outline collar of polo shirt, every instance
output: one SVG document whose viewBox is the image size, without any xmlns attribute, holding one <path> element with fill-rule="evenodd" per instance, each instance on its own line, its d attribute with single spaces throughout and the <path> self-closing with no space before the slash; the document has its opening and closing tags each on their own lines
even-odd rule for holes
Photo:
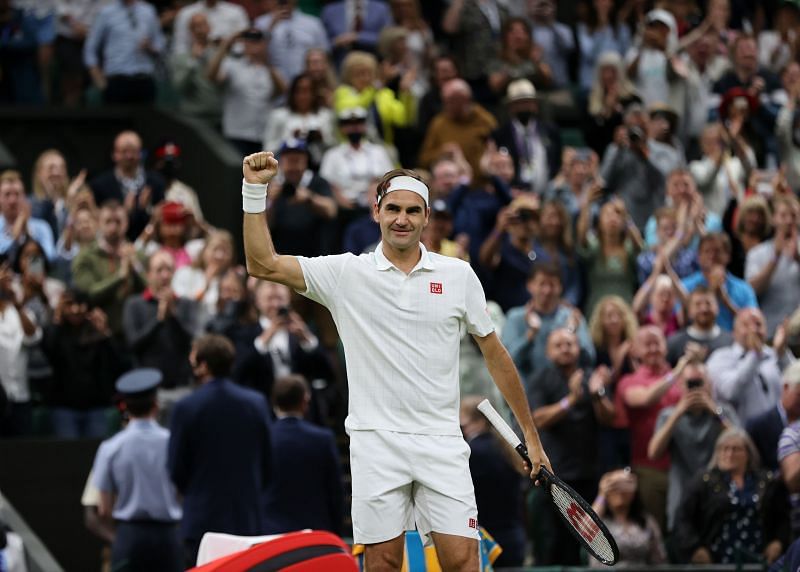
<svg viewBox="0 0 800 572">
<path fill-rule="evenodd" d="M 426 208 L 429 204 L 429 190 L 426 184 L 412 177 L 405 175 L 400 175 L 390 180 L 386 190 L 381 197 L 381 200 L 392 191 L 404 190 L 416 193 L 423 198 Z"/>
</svg>

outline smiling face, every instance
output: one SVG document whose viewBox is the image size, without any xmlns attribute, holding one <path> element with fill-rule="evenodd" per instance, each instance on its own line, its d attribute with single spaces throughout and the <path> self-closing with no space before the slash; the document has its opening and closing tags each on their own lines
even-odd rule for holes
<svg viewBox="0 0 800 572">
<path fill-rule="evenodd" d="M 422 231 L 427 224 L 429 219 L 430 209 L 426 207 L 424 200 L 419 194 L 411 191 L 397 190 L 386 194 L 381 201 L 380 205 L 375 204 L 373 208 L 373 215 L 381 230 L 382 241 L 396 251 L 405 251 L 418 245 Z"/>
</svg>

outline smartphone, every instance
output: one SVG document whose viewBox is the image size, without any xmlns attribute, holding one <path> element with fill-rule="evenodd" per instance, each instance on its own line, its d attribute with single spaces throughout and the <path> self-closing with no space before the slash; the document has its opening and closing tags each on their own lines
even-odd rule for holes
<svg viewBox="0 0 800 572">
<path fill-rule="evenodd" d="M 686 381 L 687 390 L 692 390 L 697 389 L 703 386 L 704 380 L 701 378 L 691 378 Z"/>
</svg>

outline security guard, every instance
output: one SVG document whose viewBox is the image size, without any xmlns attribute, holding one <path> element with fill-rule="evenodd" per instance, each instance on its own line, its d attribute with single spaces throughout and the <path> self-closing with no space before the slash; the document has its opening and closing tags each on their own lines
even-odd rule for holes
<svg viewBox="0 0 800 572">
<path fill-rule="evenodd" d="M 183 513 L 167 471 L 167 452 L 170 432 L 157 424 L 156 389 L 163 377 L 158 369 L 145 368 L 134 370 L 122 376 L 116 383 L 116 389 L 122 395 L 130 420 L 127 427 L 100 445 L 93 464 L 94 484 L 100 492 L 100 516 L 113 516 L 117 528 L 112 548 L 112 570 L 131 572 L 170 572 L 183 570 L 183 549 L 179 538 L 177 525 Z"/>
</svg>

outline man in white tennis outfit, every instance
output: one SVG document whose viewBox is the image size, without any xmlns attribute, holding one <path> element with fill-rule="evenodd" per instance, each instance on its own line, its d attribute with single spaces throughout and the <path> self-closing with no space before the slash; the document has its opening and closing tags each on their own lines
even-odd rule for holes
<svg viewBox="0 0 800 572">
<path fill-rule="evenodd" d="M 257 278 L 282 283 L 329 308 L 344 346 L 349 387 L 349 410 L 345 425 L 350 441 L 352 480 L 352 514 L 354 542 L 366 545 L 366 569 L 370 572 L 401 569 L 405 530 L 416 528 L 434 543 L 443 571 L 478 571 L 478 516 L 468 462 L 470 451 L 459 428 L 459 342 L 464 329 L 474 335 L 492 376 L 522 427 L 532 462 L 531 479 L 542 465 L 551 468 L 539 439 L 518 374 L 489 317 L 482 286 L 467 262 L 428 252 L 419 240 L 430 214 L 428 188 L 413 171 L 398 170 L 387 173 L 379 183 L 373 214 L 380 226 L 382 241 L 373 253 L 358 256 L 347 254 L 309 258 L 277 255 L 265 219 L 267 184 L 278 170 L 278 162 L 269 151 L 247 156 L 243 162 L 244 239 L 248 272 Z"/>
</svg>

